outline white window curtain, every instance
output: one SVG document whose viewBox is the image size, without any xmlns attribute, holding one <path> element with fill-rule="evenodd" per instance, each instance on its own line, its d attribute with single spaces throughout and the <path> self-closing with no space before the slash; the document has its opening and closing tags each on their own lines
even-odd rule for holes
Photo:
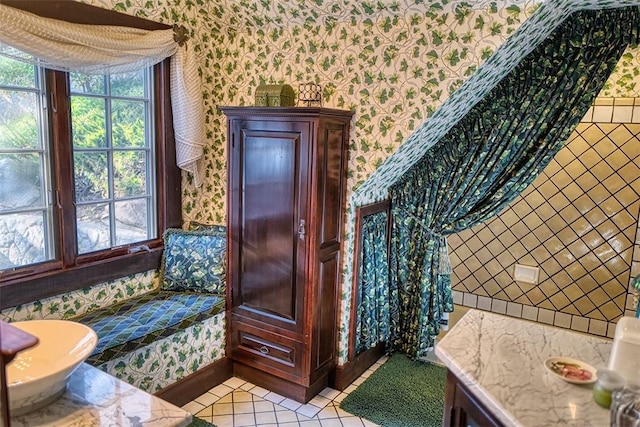
<svg viewBox="0 0 640 427">
<path fill-rule="evenodd" d="M 196 57 L 189 43 L 175 41 L 173 29 L 151 31 L 147 30 L 117 26 L 85 25 L 41 17 L 24 11 L 0 4 L 0 54 L 56 70 L 75 71 L 90 74 L 103 74 L 133 71 L 149 67 L 171 56 L 171 93 L 177 162 L 178 167 L 192 174 L 196 187 L 202 183 L 203 171 L 203 150 L 206 138 L 201 84 Z"/>
</svg>

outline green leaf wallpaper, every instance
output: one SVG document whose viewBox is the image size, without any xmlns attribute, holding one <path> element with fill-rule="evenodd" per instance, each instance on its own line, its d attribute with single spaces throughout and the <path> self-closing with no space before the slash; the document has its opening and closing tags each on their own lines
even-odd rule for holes
<svg viewBox="0 0 640 427">
<path fill-rule="evenodd" d="M 82 0 L 87 3 L 171 24 L 178 23 L 188 28 L 200 59 L 207 124 L 206 181 L 202 187 L 194 188 L 190 177 L 184 176 L 183 211 L 185 221 L 225 223 L 226 149 L 226 131 L 224 115 L 216 108 L 221 105 L 253 105 L 254 92 L 259 83 L 290 83 L 296 90 L 299 83 L 314 82 L 323 85 L 324 105 L 354 110 L 350 146 L 348 198 L 396 151 L 449 96 L 469 78 L 539 6 L 539 2 L 531 0 L 495 1 L 425 0 L 334 1 L 272 0 Z M 635 97 L 639 95 L 640 55 L 637 49 L 628 51 L 605 88 L 603 96 Z M 346 250 L 344 267 L 340 362 L 345 362 L 352 253 Z M 346 248 L 351 247 L 353 211 L 348 214 Z"/>
</svg>

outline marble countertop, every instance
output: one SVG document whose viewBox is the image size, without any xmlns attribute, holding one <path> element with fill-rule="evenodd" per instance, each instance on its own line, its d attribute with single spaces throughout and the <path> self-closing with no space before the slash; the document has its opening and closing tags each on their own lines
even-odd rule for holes
<svg viewBox="0 0 640 427">
<path fill-rule="evenodd" d="M 72 375 L 65 394 L 51 405 L 34 412 L 11 418 L 11 427 L 57 426 L 78 427 L 119 426 L 117 427 L 167 427 L 171 426 L 180 427 L 189 425 L 192 419 L 192 415 L 178 407 L 128 384 L 84 362 Z"/>
<path fill-rule="evenodd" d="M 533 427 L 561 425 L 565 426 L 600 427 L 609 425 L 609 411 L 597 405 L 592 398 L 592 385 L 575 385 L 566 382 L 547 371 L 543 364 L 548 357 L 561 356 L 574 358 L 585 362 L 596 368 L 606 367 L 612 344 L 609 340 L 554 327 L 487 312 L 472 309 L 463 316 L 436 346 L 435 353 L 453 374 L 505 425 Z"/>
</svg>

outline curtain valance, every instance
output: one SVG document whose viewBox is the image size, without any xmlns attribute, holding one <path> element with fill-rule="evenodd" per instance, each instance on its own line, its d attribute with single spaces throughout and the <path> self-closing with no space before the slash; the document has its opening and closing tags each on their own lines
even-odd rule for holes
<svg viewBox="0 0 640 427">
<path fill-rule="evenodd" d="M 202 92 L 197 59 L 190 44 L 174 38 L 174 29 L 158 30 L 153 31 L 119 26 L 77 24 L 43 17 L 0 4 L 0 54 L 56 70 L 73 71 L 89 74 L 106 74 L 133 71 L 149 67 L 171 56 L 171 93 L 177 163 L 180 168 L 193 174 L 195 185 L 201 184 L 203 151 L 206 138 Z"/>
</svg>

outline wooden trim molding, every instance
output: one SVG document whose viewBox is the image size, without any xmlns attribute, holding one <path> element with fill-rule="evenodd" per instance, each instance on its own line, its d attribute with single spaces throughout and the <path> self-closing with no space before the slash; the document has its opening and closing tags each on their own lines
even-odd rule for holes
<svg viewBox="0 0 640 427">
<path fill-rule="evenodd" d="M 139 28 L 149 30 L 162 30 L 172 28 L 169 25 L 130 15 L 107 9 L 101 8 L 73 0 L 0 0 L 1 4 L 25 11 L 42 17 L 61 20 L 73 23 L 93 25 L 104 25 L 106 21 L 111 25 L 131 27 Z"/>
<path fill-rule="evenodd" d="M 355 346 L 356 324 L 356 320 L 355 312 L 357 314 L 359 273 L 361 264 L 362 242 L 362 222 L 364 217 L 382 212 L 387 212 L 388 222 L 387 230 L 389 230 L 390 218 L 390 200 L 387 199 L 382 201 L 362 206 L 356 209 L 355 237 L 354 250 L 352 280 L 352 286 L 351 305 L 350 310 L 351 314 L 349 327 L 348 360 L 353 360 L 357 356 Z M 389 251 L 389 233 L 387 233 L 387 251 Z"/>
<path fill-rule="evenodd" d="M 215 386 L 222 383 L 233 376 L 233 362 L 226 357 L 225 357 L 201 368 L 195 372 L 155 393 L 156 396 L 173 404 L 180 407 L 200 396 Z"/>
<path fill-rule="evenodd" d="M 330 386 L 333 388 L 341 391 L 345 389 L 356 379 L 385 354 L 386 343 L 379 343 L 377 346 L 362 352 L 353 360 L 349 361 L 345 365 L 337 366 L 333 376 L 330 380 Z"/>
</svg>

